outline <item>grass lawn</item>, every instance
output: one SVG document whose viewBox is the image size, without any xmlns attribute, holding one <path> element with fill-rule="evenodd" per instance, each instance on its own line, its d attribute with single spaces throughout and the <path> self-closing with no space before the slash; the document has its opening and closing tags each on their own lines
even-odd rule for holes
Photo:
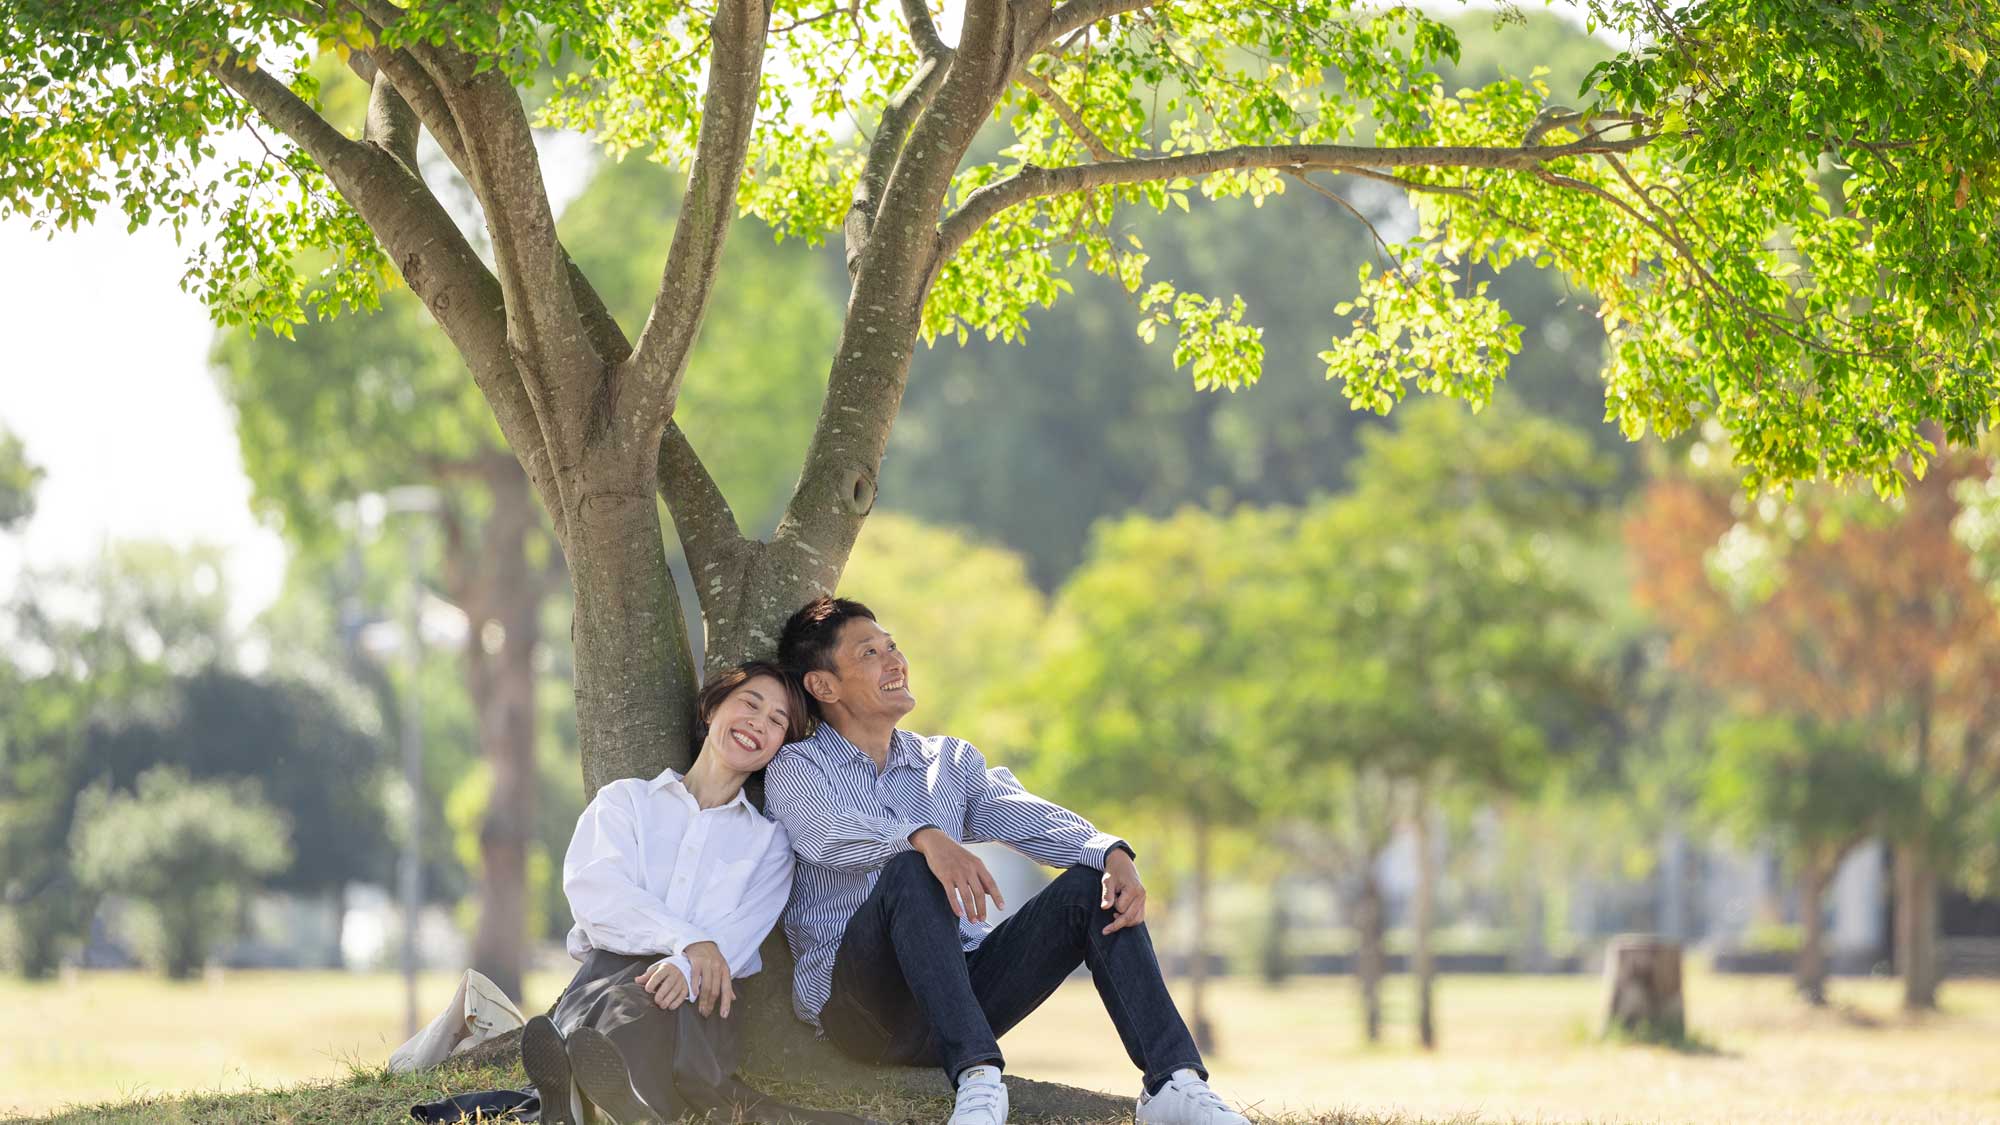
<svg viewBox="0 0 2000 1125">
<path fill-rule="evenodd" d="M 1211 1014 L 1221 1044 L 1210 1060 L 1218 1088 L 1271 1114 L 1332 1120 L 1669 1122 L 1695 1125 L 1777 1122 L 2000 1123 L 2000 981 L 1950 982 L 1942 1015 L 1912 1022 L 1897 1015 L 1893 981 L 1836 981 L 1837 1011 L 1812 1013 L 1792 1000 L 1782 979 L 1692 974 L 1687 985 L 1692 1028 L 1712 1053 L 1599 1044 L 1592 1036 L 1600 995 L 1596 978 L 1451 977 L 1440 984 L 1441 1050 L 1428 1055 L 1410 1046 L 1406 979 L 1391 978 L 1388 1044 L 1370 1049 L 1359 1038 L 1352 984 L 1346 978 L 1297 980 L 1276 991 L 1250 980 L 1226 980 L 1212 990 Z M 50 1113 L 69 1105 L 145 1099 L 120 1111 L 63 1114 L 64 1125 L 119 1121 L 387 1122 L 408 1103 L 432 1097 L 442 1079 L 460 1090 L 498 1081 L 500 1073 L 386 1079 L 377 1069 L 401 1038 L 401 982 L 396 977 L 309 973 L 236 973 L 217 981 L 175 985 L 137 974 L 102 973 L 46 984 L 0 983 L 0 1117 Z M 1088 982 L 1072 982 L 1004 1042 L 1012 1072 L 1125 1094 L 1137 1083 Z M 183 1092 L 273 1091 L 305 1082 L 321 1083 L 312 1090 L 253 1098 L 179 1100 Z M 564 978 L 531 977 L 527 1010 L 545 1007 Z M 455 980 L 439 976 L 422 982 L 425 1011 L 442 1007 Z"/>
</svg>

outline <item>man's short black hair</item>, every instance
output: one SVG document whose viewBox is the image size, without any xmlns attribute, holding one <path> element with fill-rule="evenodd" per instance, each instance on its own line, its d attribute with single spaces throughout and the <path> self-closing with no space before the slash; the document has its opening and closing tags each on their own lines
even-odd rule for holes
<svg viewBox="0 0 2000 1125">
<path fill-rule="evenodd" d="M 849 599 L 821 595 L 796 611 L 788 620 L 782 632 L 778 650 L 780 663 L 801 680 L 811 670 L 835 672 L 834 651 L 842 628 L 848 621 L 859 618 L 875 621 L 875 615 L 867 606 Z"/>
</svg>

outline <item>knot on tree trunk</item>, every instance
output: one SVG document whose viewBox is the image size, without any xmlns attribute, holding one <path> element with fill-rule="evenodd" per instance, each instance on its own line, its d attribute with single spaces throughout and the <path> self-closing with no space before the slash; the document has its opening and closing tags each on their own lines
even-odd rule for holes
<svg viewBox="0 0 2000 1125">
<path fill-rule="evenodd" d="M 867 516 L 871 510 L 876 494 L 874 474 L 865 468 L 856 468 L 846 475 L 840 502 L 847 512 L 856 516 Z"/>
</svg>

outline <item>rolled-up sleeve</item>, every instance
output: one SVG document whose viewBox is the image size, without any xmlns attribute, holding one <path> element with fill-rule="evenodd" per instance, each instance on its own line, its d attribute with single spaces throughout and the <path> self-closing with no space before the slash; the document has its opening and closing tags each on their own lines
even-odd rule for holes
<svg viewBox="0 0 2000 1125">
<path fill-rule="evenodd" d="M 563 887 L 575 919 L 593 948 L 626 955 L 677 954 L 694 941 L 710 940 L 708 935 L 687 920 L 670 913 L 661 900 L 646 889 L 639 869 L 640 849 L 636 816 L 618 791 L 609 789 L 599 793 L 582 813 L 563 863 Z"/>
<path fill-rule="evenodd" d="M 765 773 L 767 808 L 789 836 L 791 847 L 798 859 L 823 868 L 842 871 L 868 871 L 880 868 L 896 855 L 911 850 L 909 835 L 930 825 L 925 822 L 873 816 L 842 806 L 821 769 L 801 754 L 787 751 L 771 763 Z"/>
<path fill-rule="evenodd" d="M 969 744 L 959 744 L 954 768 L 967 793 L 966 842 L 996 842 L 1010 845 L 1039 862 L 1057 868 L 1080 864 L 1102 870 L 1108 850 L 1124 842 L 1120 837 L 1100 831 L 1081 815 L 1028 792 L 1006 767 L 987 767 L 983 755 Z"/>
</svg>

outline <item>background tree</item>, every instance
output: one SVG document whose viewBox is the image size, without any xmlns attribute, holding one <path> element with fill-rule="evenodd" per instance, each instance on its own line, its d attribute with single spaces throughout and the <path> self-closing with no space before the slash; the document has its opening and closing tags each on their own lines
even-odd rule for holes
<svg viewBox="0 0 2000 1125">
<path fill-rule="evenodd" d="M 1875 751 L 1865 731 L 1828 725 L 1808 716 L 1772 716 L 1736 719 L 1718 727 L 1703 803 L 1708 814 L 1747 844 L 1774 843 L 1797 881 L 1802 938 L 1794 978 L 1801 996 L 1817 1007 L 1826 1004 L 1825 893 L 1840 863 L 1857 844 L 1907 815 L 1900 797 L 1906 779 Z"/>
<path fill-rule="evenodd" d="M 1098 525 L 1090 555 L 1059 592 L 1052 614 L 1050 646 L 1020 694 L 1034 701 L 1033 769 L 1044 790 L 1102 814 L 1097 822 L 1108 826 L 1143 815 L 1163 827 L 1162 840 L 1187 832 L 1190 869 L 1190 1023 L 1199 1044 L 1215 1044 L 1206 1009 L 1207 945 L 1215 854 L 1222 839 L 1251 827 L 1261 810 L 1267 783 L 1243 700 L 1255 689 L 1241 678 L 1260 642 L 1245 626 L 1243 603 L 1255 594 L 1258 573 L 1283 534 L 1287 515 L 1242 509 L 1228 516 L 1186 508 L 1164 521 L 1137 515 Z"/>
<path fill-rule="evenodd" d="M 1142 208 L 1117 220 L 1144 249 L 1147 273 L 1240 294 L 1263 326 L 1263 375 L 1249 393 L 1188 395 L 1184 383 L 1159 377 L 1157 353 L 1133 331 L 1139 298 L 1113 278 L 1079 275 L 1075 290 L 1000 347 L 935 347 L 919 354 L 882 470 L 881 503 L 937 523 L 968 526 L 1025 554 L 1037 585 L 1052 591 L 1083 558 L 1095 520 L 1134 508 L 1160 518 L 1183 506 L 1300 504 L 1345 486 L 1361 433 L 1382 421 L 1326 391 L 1322 331 L 1333 305 L 1360 291 L 1351 271 L 1280 268 L 1309 245 L 1315 262 L 1358 262 L 1380 256 L 1369 230 L 1337 202 L 1306 190 L 1258 199 L 1233 199 L 1157 215 Z M 1491 293 L 1528 329 L 1509 364 L 1508 392 L 1534 409 L 1576 424 L 1636 478 L 1636 448 L 1603 422 L 1601 334 L 1588 295 L 1574 292 L 1560 275 L 1522 263 L 1493 276 Z M 1564 95 L 1612 51 L 1606 43 L 1558 16 L 1535 12 L 1496 28 L 1492 11 L 1451 17 L 1461 57 L 1432 64 L 1446 90 L 1495 82 L 1526 58 L 1550 69 L 1547 85 Z M 1382 231 L 1411 229 L 1417 220 L 1396 186 L 1363 180 L 1344 196 Z M 985 129 L 974 154 L 1004 148 L 1012 131 L 998 124 Z"/>
<path fill-rule="evenodd" d="M 1029 581 L 1023 558 L 1011 551 L 983 543 L 953 528 L 932 526 L 898 513 L 882 512 L 872 518 L 855 547 L 842 593 L 868 604 L 911 656 L 917 707 L 903 723 L 906 729 L 958 735 L 983 746 L 1017 742 L 1025 716 L 1009 688 L 1034 661 L 1048 610 L 1043 595 Z"/>
<path fill-rule="evenodd" d="M 141 947 L 172 979 L 186 979 L 197 974 L 217 944 L 236 930 L 243 893 L 258 879 L 281 870 L 291 860 L 289 830 L 282 816 L 263 801 L 252 784 L 191 781 L 179 771 L 160 766 L 141 775 L 132 794 L 92 788 L 79 799 L 73 845 L 80 882 L 89 889 L 128 896 L 138 906 L 151 940 L 141 939 Z"/>
<path fill-rule="evenodd" d="M 35 495 L 43 471 L 27 457 L 24 445 L 18 435 L 0 426 L 0 530 L 12 530 L 33 515 Z"/>
<path fill-rule="evenodd" d="M 1449 789 L 1495 794 L 1531 788 L 1562 756 L 1583 746 L 1608 701 L 1578 649 L 1595 607 L 1563 556 L 1564 543 L 1585 532 L 1610 475 L 1585 438 L 1555 423 L 1509 410 L 1475 418 L 1444 402 L 1408 408 L 1397 427 L 1364 435 L 1352 492 L 1314 504 L 1299 519 L 1296 543 L 1274 559 L 1286 587 L 1264 629 L 1293 643 L 1266 649 L 1273 660 L 1256 674 L 1271 695 L 1258 709 L 1291 762 L 1283 776 L 1324 787 L 1321 805 L 1338 817 L 1356 800 L 1387 803 L 1412 833 L 1419 871 L 1412 918 L 1419 1040 L 1428 1048 L 1436 1043 L 1430 939 L 1438 859 L 1437 816 Z M 1364 873 L 1360 906 L 1365 1021 L 1377 1024 L 1375 924 Z M 1366 831 L 1355 854 L 1366 873 L 1382 831 Z"/>
<path fill-rule="evenodd" d="M 2000 617 L 1952 528 L 1961 511 L 1953 491 L 1976 467 L 1968 458 L 1943 459 L 1892 511 L 1809 490 L 1794 504 L 1746 503 L 1724 485 L 1665 478 L 1651 486 L 1626 528 L 1637 565 L 1637 594 L 1671 633 L 1675 661 L 1748 707 L 1784 714 L 1807 710 L 1830 722 L 1860 724 L 1875 735 L 1877 749 L 1918 796 L 1918 815 L 1893 829 L 1896 852 L 1896 947 L 1906 1007 L 1934 1008 L 1939 980 L 1936 934 L 1940 877 L 1951 878 L 1967 854 L 1968 834 L 2000 793 L 2000 719 L 1990 687 L 2000 670 Z M 1726 463 L 1727 453 L 1701 447 L 1710 465 Z"/>
<path fill-rule="evenodd" d="M 164 702 L 118 719 L 107 714 L 92 722 L 79 774 L 122 791 L 136 789 L 140 778 L 157 767 L 170 767 L 193 781 L 249 785 L 262 802 L 285 820 L 295 839 L 317 843 L 297 850 L 277 869 L 261 872 L 263 886 L 326 899 L 336 920 L 334 955 L 338 960 L 338 922 L 346 910 L 342 892 L 348 882 L 389 882 L 392 838 L 384 805 L 385 781 L 380 743 L 360 730 L 330 699 L 302 683 L 253 678 L 213 667 L 171 683 Z"/>
<path fill-rule="evenodd" d="M 86 931 L 96 898 L 77 879 L 68 848 L 78 795 L 91 779 L 88 763 L 91 723 L 114 705 L 158 704 L 174 676 L 212 665 L 230 654 L 220 554 L 204 547 L 183 552 L 158 543 L 114 544 L 92 565 L 74 570 L 24 571 L 4 609 L 9 655 L 0 670 L 0 814 L 0 855 L 7 961 L 28 977 L 50 976 Z"/>
</svg>

